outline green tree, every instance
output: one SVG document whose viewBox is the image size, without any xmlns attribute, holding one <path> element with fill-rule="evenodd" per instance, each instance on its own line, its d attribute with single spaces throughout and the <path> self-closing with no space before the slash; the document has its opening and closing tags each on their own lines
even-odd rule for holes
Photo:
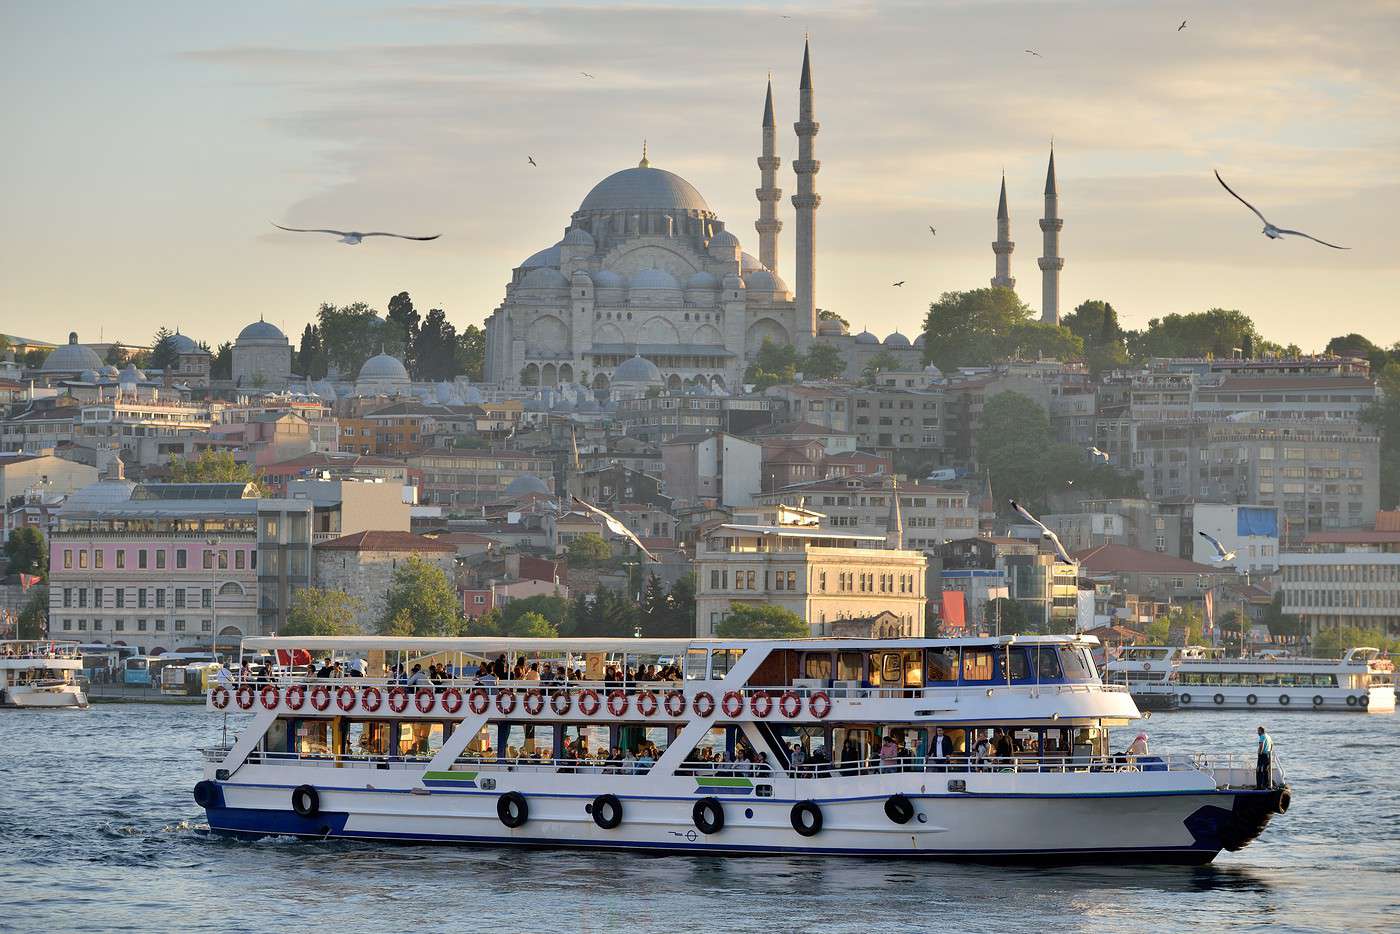
<svg viewBox="0 0 1400 934">
<path fill-rule="evenodd" d="M 414 379 L 422 379 L 418 372 L 416 363 L 417 359 L 416 346 L 420 328 L 421 316 L 414 306 L 409 294 L 405 291 L 397 294 L 389 299 L 385 325 L 386 340 L 397 342 L 403 349 L 402 361 Z"/>
<path fill-rule="evenodd" d="M 904 364 L 894 353 L 882 349 L 869 359 L 862 371 L 862 378 L 868 382 L 873 382 L 879 373 L 899 370 Z"/>
<path fill-rule="evenodd" d="M 1135 358 L 1160 357 L 1203 357 L 1208 355 L 1227 359 L 1234 356 L 1236 350 L 1243 352 L 1246 338 L 1250 338 L 1253 346 L 1262 348 L 1263 341 L 1251 319 L 1241 311 L 1213 308 L 1203 312 L 1167 315 L 1163 318 L 1150 320 L 1146 329 L 1129 335 L 1129 348 Z"/>
<path fill-rule="evenodd" d="M 580 594 L 571 607 L 569 635 L 580 637 L 629 637 L 634 636 L 638 625 L 638 608 L 635 602 L 612 590 L 599 587 L 591 594 Z"/>
<path fill-rule="evenodd" d="M 606 562 L 612 558 L 611 545 L 597 533 L 586 533 L 577 537 L 568 544 L 566 552 L 567 561 L 571 567 L 592 567 Z"/>
<path fill-rule="evenodd" d="M 998 598 L 984 602 L 983 629 L 994 635 L 1031 634 L 1041 633 L 1040 620 L 1032 620 L 1023 603 L 1009 598 Z"/>
<path fill-rule="evenodd" d="M 1145 640 L 1147 644 L 1156 645 L 1175 644 L 1172 638 L 1174 630 L 1182 633 L 1180 645 L 1200 645 L 1203 633 L 1203 621 L 1201 613 L 1193 608 L 1185 607 L 1173 607 L 1168 614 L 1156 618 L 1146 627 Z"/>
<path fill-rule="evenodd" d="M 946 373 L 965 365 L 984 365 L 1007 359 L 1044 356 L 1068 359 L 1081 357 L 1084 351 L 1084 341 L 1066 327 L 1039 322 L 1014 291 L 1004 288 L 986 288 L 963 292 L 947 292 L 931 305 L 925 323 L 924 359 Z"/>
<path fill-rule="evenodd" d="M 822 343 L 814 343 L 802 360 L 801 367 L 804 379 L 828 379 L 838 377 L 845 373 L 846 366 L 844 358 L 834 346 Z"/>
<path fill-rule="evenodd" d="M 1388 349 L 1375 344 L 1362 335 L 1354 333 L 1332 338 L 1326 346 L 1325 353 L 1341 356 L 1362 358 L 1369 362 L 1373 374 L 1377 374 L 1388 364 L 1400 361 L 1400 343 L 1396 343 Z"/>
<path fill-rule="evenodd" d="M 849 322 L 835 311 L 828 309 L 817 309 L 818 321 L 834 320 L 839 322 L 849 330 Z"/>
<path fill-rule="evenodd" d="M 361 301 L 347 306 L 339 307 L 329 303 L 322 304 L 318 312 L 318 330 L 329 367 L 334 365 L 343 378 L 353 378 L 367 359 L 385 349 L 402 351 L 401 346 L 390 347 L 389 336 L 383 333 L 383 323 L 376 311 Z"/>
<path fill-rule="evenodd" d="M 695 578 L 693 573 L 681 576 L 667 594 L 660 581 L 654 574 L 650 577 L 643 601 L 643 613 L 640 625 L 642 636 L 649 638 L 682 638 L 694 636 L 695 630 Z"/>
<path fill-rule="evenodd" d="M 1400 640 L 1390 638 L 1385 636 L 1377 629 L 1353 626 L 1323 627 L 1312 641 L 1311 654 L 1319 658 L 1340 658 L 1346 650 L 1357 647 L 1375 647 L 1387 652 L 1400 651 Z"/>
<path fill-rule="evenodd" d="M 484 378 L 485 334 L 484 330 L 475 325 L 467 325 L 458 335 L 456 352 L 458 367 L 458 372 L 474 382 L 482 382 Z"/>
<path fill-rule="evenodd" d="M 535 612 L 518 613 L 508 619 L 502 614 L 493 610 L 476 619 L 467 619 L 462 628 L 462 635 L 484 637 L 548 638 L 556 638 L 559 634 L 557 626 L 543 615 Z"/>
<path fill-rule="evenodd" d="M 380 630 L 388 634 L 403 634 L 390 631 L 395 626 L 401 627 L 405 618 L 415 636 L 446 636 L 456 631 L 459 606 L 456 591 L 444 570 L 413 554 L 398 566 L 393 575 Z"/>
<path fill-rule="evenodd" d="M 1378 373 L 1377 382 L 1382 398 L 1367 406 L 1361 414 L 1361 421 L 1379 434 L 1381 443 L 1380 462 L 1380 504 L 1383 509 L 1394 508 L 1400 503 L 1400 362 L 1391 362 Z"/>
<path fill-rule="evenodd" d="M 733 604 L 727 615 L 715 628 L 715 635 L 722 638 L 787 639 L 805 637 L 811 634 L 808 625 L 798 614 L 777 605 Z"/>
<path fill-rule="evenodd" d="M 446 318 L 443 309 L 431 309 L 417 333 L 417 356 L 418 378 L 426 380 L 450 380 L 463 371 L 459 357 L 459 342 L 455 328 Z"/>
<path fill-rule="evenodd" d="M 3 547 L 10 574 L 29 574 L 47 578 L 49 564 L 47 543 L 43 532 L 39 528 L 26 526 L 15 529 Z"/>
<path fill-rule="evenodd" d="M 250 465 L 236 461 L 231 451 L 207 449 L 191 459 L 181 458 L 177 455 L 172 455 L 168 464 L 171 482 L 192 483 L 257 483 L 257 475 Z"/>
<path fill-rule="evenodd" d="M 498 610 L 502 621 L 506 627 L 514 627 L 518 618 L 528 613 L 544 617 L 557 631 L 567 624 L 569 613 L 569 601 L 561 595 L 541 595 L 511 600 Z"/>
<path fill-rule="evenodd" d="M 314 324 L 307 323 L 302 333 L 297 354 L 297 372 L 311 379 L 323 379 L 327 373 L 326 358 L 318 327 Z"/>
<path fill-rule="evenodd" d="M 785 385 L 795 382 L 797 370 L 801 359 L 795 348 L 786 344 L 778 344 L 765 337 L 753 361 L 745 371 L 744 382 L 754 384 L 756 391 L 760 392 L 774 385 Z"/>
<path fill-rule="evenodd" d="M 224 342 L 218 346 L 212 356 L 210 378 L 218 380 L 227 380 L 232 379 L 232 342 Z"/>
<path fill-rule="evenodd" d="M 363 607 L 362 602 L 344 591 L 309 587 L 298 590 L 294 595 L 288 614 L 288 623 L 279 634 L 285 636 L 338 636 L 356 634 L 359 630 L 354 623 L 355 614 Z"/>
<path fill-rule="evenodd" d="M 382 625 L 380 634 L 398 637 L 412 637 L 419 634 L 415 629 L 415 625 L 411 610 L 405 607 L 400 609 L 388 620 L 387 625 Z"/>
<path fill-rule="evenodd" d="M 1269 608 L 1263 616 L 1263 621 L 1268 627 L 1271 635 L 1276 637 L 1295 638 L 1303 636 L 1303 630 L 1301 622 L 1297 616 L 1283 612 L 1282 608 L 1283 600 L 1283 592 L 1281 588 L 1275 593 Z"/>
<path fill-rule="evenodd" d="M 174 333 L 165 326 L 161 326 L 156 333 L 150 356 L 150 367 L 164 371 L 178 366 L 179 356 L 174 340 Z"/>
<path fill-rule="evenodd" d="M 1126 365 L 1129 359 L 1123 332 L 1119 324 L 1117 312 L 1110 303 L 1099 300 L 1091 300 L 1082 303 L 1061 321 L 1062 325 L 1083 341 L 1085 358 L 1092 375 L 1096 376 L 1107 370 Z"/>
<path fill-rule="evenodd" d="M 46 638 L 47 633 L 47 615 L 49 595 L 47 586 L 40 586 L 30 590 L 30 595 L 19 614 L 15 638 L 25 640 L 34 640 Z"/>
</svg>

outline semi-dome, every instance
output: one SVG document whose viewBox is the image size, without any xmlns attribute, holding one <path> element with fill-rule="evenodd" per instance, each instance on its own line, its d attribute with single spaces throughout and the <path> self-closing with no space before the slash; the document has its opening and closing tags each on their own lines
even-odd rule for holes
<svg viewBox="0 0 1400 934">
<path fill-rule="evenodd" d="M 286 335 L 276 326 L 260 318 L 259 322 L 254 322 L 245 327 L 238 335 L 237 342 L 252 341 L 286 341 Z"/>
<path fill-rule="evenodd" d="M 175 334 L 171 335 L 169 339 L 172 346 L 176 353 L 183 354 L 208 353 L 199 346 L 197 342 L 185 335 L 181 334 L 177 328 Z"/>
<path fill-rule="evenodd" d="M 673 173 L 648 166 L 639 166 L 618 171 L 599 182 L 585 197 L 579 208 L 579 212 L 646 211 L 691 211 L 712 213 L 710 208 L 698 191 L 688 181 Z"/>
<path fill-rule="evenodd" d="M 99 369 L 103 366 L 101 358 L 90 348 L 79 344 L 77 332 L 70 332 L 67 344 L 57 348 L 46 357 L 41 366 L 41 372 L 71 372 L 78 373 L 90 369 Z"/>
<path fill-rule="evenodd" d="M 691 275 L 687 280 L 685 285 L 686 289 L 701 289 L 716 290 L 720 288 L 721 284 L 718 278 L 709 272 L 702 270 Z"/>
<path fill-rule="evenodd" d="M 787 292 L 788 288 L 785 282 L 775 274 L 765 268 L 761 268 L 748 273 L 744 278 L 747 288 L 756 292 Z"/>
<path fill-rule="evenodd" d="M 868 330 L 863 331 L 855 337 L 855 343 L 868 344 L 876 345 L 880 343 L 879 338 Z"/>
<path fill-rule="evenodd" d="M 118 368 L 109 364 L 101 367 L 98 372 L 103 376 L 107 378 L 116 378 L 119 374 Z"/>
<path fill-rule="evenodd" d="M 137 383 L 147 380 L 146 374 L 131 363 L 128 363 L 125 368 L 121 370 L 118 378 L 120 383 Z"/>
<path fill-rule="evenodd" d="M 610 269 L 600 269 L 589 274 L 596 289 L 617 288 L 624 288 L 626 283 L 622 276 Z"/>
<path fill-rule="evenodd" d="M 825 336 L 842 336 L 848 333 L 847 327 L 841 320 L 834 318 L 828 318 L 824 319 L 819 319 L 817 327 L 818 334 Z"/>
<path fill-rule="evenodd" d="M 379 380 L 408 382 L 409 377 L 404 364 L 397 358 L 386 353 L 381 353 L 367 359 L 359 371 L 358 380 Z"/>
<path fill-rule="evenodd" d="M 558 269 L 549 267 L 541 267 L 531 270 L 519 283 L 517 288 L 526 289 L 568 289 L 569 281 Z"/>
<path fill-rule="evenodd" d="M 79 381 L 85 383 L 97 383 L 99 378 L 96 371 L 91 369 L 83 371 L 79 376 Z"/>
<path fill-rule="evenodd" d="M 884 341 L 885 346 L 893 348 L 909 348 L 911 345 L 908 338 L 898 331 L 889 335 Z"/>
<path fill-rule="evenodd" d="M 561 257 L 560 248 L 562 241 L 552 246 L 534 253 L 520 264 L 522 268 L 530 269 L 540 267 L 558 267 Z"/>
<path fill-rule="evenodd" d="M 633 290 L 644 289 L 656 289 L 677 290 L 681 288 L 674 276 L 664 270 L 656 268 L 641 269 L 632 277 L 630 285 Z"/>
<path fill-rule="evenodd" d="M 926 344 L 926 334 L 921 333 L 914 339 L 912 347 L 922 349 Z"/>
<path fill-rule="evenodd" d="M 740 259 L 741 272 L 746 273 L 765 268 L 761 262 L 751 254 L 746 252 L 741 252 Z"/>
<path fill-rule="evenodd" d="M 561 242 L 565 244 L 592 248 L 595 244 L 593 236 L 587 231 L 580 227 L 575 226 L 570 228 Z"/>
<path fill-rule="evenodd" d="M 523 474 L 511 482 L 507 487 L 505 493 L 510 496 L 522 496 L 532 494 L 543 494 L 548 495 L 550 491 L 548 485 L 540 478 L 531 474 Z"/>
<path fill-rule="evenodd" d="M 612 378 L 612 382 L 658 383 L 662 381 L 662 374 L 658 367 L 650 361 L 637 354 L 620 364 L 615 370 Z"/>
</svg>

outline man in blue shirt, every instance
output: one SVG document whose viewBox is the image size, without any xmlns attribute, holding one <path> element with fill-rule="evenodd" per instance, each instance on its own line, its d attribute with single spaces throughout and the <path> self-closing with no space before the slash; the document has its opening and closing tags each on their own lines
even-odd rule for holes
<svg viewBox="0 0 1400 934">
<path fill-rule="evenodd" d="M 1263 790 L 1272 787 L 1272 761 L 1273 741 L 1263 726 L 1258 726 L 1258 744 L 1256 774 L 1256 789 Z"/>
</svg>

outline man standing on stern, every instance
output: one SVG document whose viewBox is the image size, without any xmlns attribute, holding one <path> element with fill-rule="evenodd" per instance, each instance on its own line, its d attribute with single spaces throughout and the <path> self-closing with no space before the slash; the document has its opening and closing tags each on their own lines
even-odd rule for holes
<svg viewBox="0 0 1400 934">
<path fill-rule="evenodd" d="M 1266 730 L 1261 724 L 1258 728 L 1258 743 L 1256 773 L 1256 788 L 1260 790 L 1271 788 L 1272 759 L 1273 742 Z"/>
</svg>

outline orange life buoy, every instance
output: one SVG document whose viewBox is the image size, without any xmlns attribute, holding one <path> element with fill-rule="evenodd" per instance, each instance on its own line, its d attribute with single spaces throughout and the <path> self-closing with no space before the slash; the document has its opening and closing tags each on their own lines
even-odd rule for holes
<svg viewBox="0 0 1400 934">
<path fill-rule="evenodd" d="M 260 693 L 260 698 L 263 709 L 271 710 L 276 708 L 280 701 L 280 689 L 274 684 L 268 684 L 263 687 Z"/>
<path fill-rule="evenodd" d="M 224 686 L 216 686 L 211 692 L 210 697 L 210 701 L 215 708 L 221 710 L 226 708 L 230 700 L 230 693 Z"/>
<path fill-rule="evenodd" d="M 375 712 L 381 707 L 383 698 L 379 688 L 373 685 L 368 685 L 363 688 L 360 702 L 363 709 L 367 712 Z"/>
<path fill-rule="evenodd" d="M 673 718 L 679 718 L 684 714 L 686 706 L 684 695 L 679 691 L 671 691 L 666 694 L 664 702 L 664 706 L 668 715 Z"/>
<path fill-rule="evenodd" d="M 637 696 L 636 701 L 636 708 L 639 714 L 644 717 L 649 718 L 653 717 L 656 713 L 658 708 L 658 702 L 655 694 L 650 691 L 644 691 Z"/>
<path fill-rule="evenodd" d="M 572 706 L 572 699 L 567 690 L 562 690 L 553 693 L 550 698 L 550 704 L 551 708 L 556 715 L 562 716 L 568 713 Z"/>
<path fill-rule="evenodd" d="M 324 711 L 329 707 L 331 700 L 331 695 L 330 688 L 323 684 L 318 684 L 313 687 L 310 692 L 310 702 L 313 708 L 318 711 Z"/>
<path fill-rule="evenodd" d="M 446 690 L 442 696 L 442 706 L 445 712 L 454 715 L 459 712 L 463 704 L 463 694 L 458 688 L 452 687 Z"/>
<path fill-rule="evenodd" d="M 810 714 L 815 718 L 819 720 L 824 720 L 831 712 L 832 704 L 830 696 L 824 691 L 818 691 L 809 698 L 808 707 Z"/>
<path fill-rule="evenodd" d="M 487 691 L 481 687 L 474 687 L 470 692 L 468 698 L 468 704 L 469 708 L 474 715 L 480 715 L 485 713 L 489 707 L 490 701 Z"/>
<path fill-rule="evenodd" d="M 743 697 L 739 692 L 730 690 L 724 694 L 721 703 L 722 710 L 726 717 L 733 718 L 737 717 L 743 712 L 744 706 L 744 701 Z"/>
<path fill-rule="evenodd" d="M 620 689 L 615 689 L 610 692 L 608 696 L 607 704 L 609 712 L 615 717 L 620 717 L 626 714 L 628 708 L 629 702 L 628 696 Z"/>
<path fill-rule="evenodd" d="M 415 705 L 419 712 L 425 714 L 430 712 L 434 707 L 436 700 L 435 694 L 432 688 L 426 687 L 420 687 L 415 693 Z"/>
<path fill-rule="evenodd" d="M 774 702 L 772 696 L 766 691 L 761 690 L 750 695 L 750 709 L 754 716 L 763 719 L 771 715 Z"/>
<path fill-rule="evenodd" d="M 403 713 L 407 707 L 409 702 L 407 689 L 402 686 L 395 686 L 388 691 L 388 705 L 391 711 L 395 713 Z"/>
<path fill-rule="evenodd" d="M 530 716 L 537 716 L 542 712 L 545 702 L 542 691 L 538 688 L 531 688 L 526 691 L 522 705 L 526 714 Z"/>
<path fill-rule="evenodd" d="M 580 713 L 587 717 L 592 717 L 597 713 L 600 707 L 600 699 L 597 691 L 593 689 L 586 689 L 580 692 L 578 699 L 578 708 Z"/>
<path fill-rule="evenodd" d="M 290 709 L 296 711 L 302 709 L 306 696 L 306 689 L 304 685 L 298 684 L 293 684 L 288 687 L 285 693 L 285 702 Z"/>
<path fill-rule="evenodd" d="M 242 684 L 237 689 L 235 693 L 235 700 L 239 709 L 248 710 L 253 706 L 255 692 L 252 684 Z"/>
<path fill-rule="evenodd" d="M 692 703 L 693 709 L 697 716 L 703 718 L 708 718 L 713 714 L 716 706 L 714 697 L 709 691 L 700 691 L 695 696 Z"/>
<path fill-rule="evenodd" d="M 357 693 L 353 687 L 349 685 L 343 685 L 336 689 L 336 704 L 340 710 L 348 712 L 354 707 L 357 697 Z"/>
<path fill-rule="evenodd" d="M 789 719 L 795 718 L 800 714 L 802 707 L 802 701 L 800 696 L 793 690 L 787 690 L 782 695 L 779 701 L 779 709 L 783 716 Z"/>
<path fill-rule="evenodd" d="M 503 688 L 496 694 L 496 706 L 498 711 L 503 715 L 509 715 L 514 712 L 517 702 L 514 690 L 510 688 Z"/>
</svg>

